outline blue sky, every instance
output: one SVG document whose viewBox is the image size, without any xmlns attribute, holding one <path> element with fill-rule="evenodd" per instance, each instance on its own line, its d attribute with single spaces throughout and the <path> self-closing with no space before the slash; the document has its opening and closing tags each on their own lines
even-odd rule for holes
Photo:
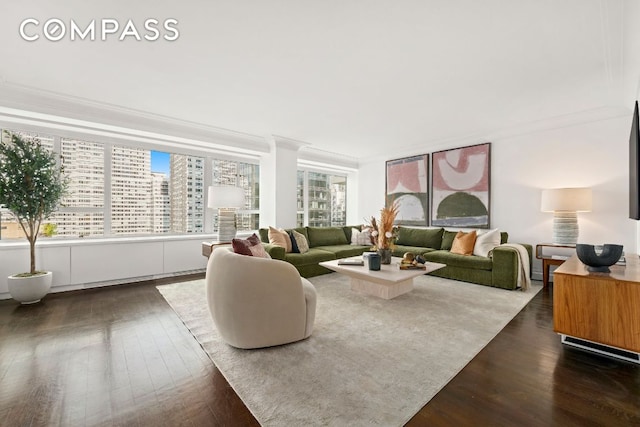
<svg viewBox="0 0 640 427">
<path fill-rule="evenodd" d="M 153 151 L 152 149 L 151 154 L 151 172 L 158 172 L 163 173 L 169 176 L 170 172 L 170 165 L 169 167 L 170 159 L 170 154 L 165 152 Z"/>
</svg>

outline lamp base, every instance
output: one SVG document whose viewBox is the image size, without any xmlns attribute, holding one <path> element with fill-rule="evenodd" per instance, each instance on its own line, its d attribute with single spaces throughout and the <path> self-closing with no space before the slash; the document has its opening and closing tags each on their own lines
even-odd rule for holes
<svg viewBox="0 0 640 427">
<path fill-rule="evenodd" d="M 579 230 L 576 212 L 564 211 L 554 211 L 553 230 L 553 243 L 556 244 L 572 245 L 577 243 L 579 234 Z"/>
<path fill-rule="evenodd" d="M 222 208 L 218 210 L 218 242 L 231 242 L 231 240 L 235 238 L 237 230 L 236 225 L 235 210 L 231 209 L 222 209 Z"/>
</svg>

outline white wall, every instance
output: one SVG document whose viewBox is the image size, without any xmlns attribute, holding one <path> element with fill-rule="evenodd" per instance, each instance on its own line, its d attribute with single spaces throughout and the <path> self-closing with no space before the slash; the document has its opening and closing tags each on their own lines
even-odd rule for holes
<svg viewBox="0 0 640 427">
<path fill-rule="evenodd" d="M 540 212 L 541 190 L 546 188 L 577 187 L 585 186 L 593 188 L 593 212 L 579 214 L 580 235 L 579 242 L 596 244 L 609 243 L 623 244 L 627 253 L 637 253 L 636 222 L 628 218 L 628 142 L 631 119 L 631 113 L 629 117 L 617 118 L 493 140 L 491 157 L 491 227 L 509 232 L 511 242 L 534 244 L 552 241 L 552 214 Z M 359 181 L 375 191 L 361 192 L 358 206 L 361 217 L 377 215 L 384 202 L 384 159 L 361 165 Z M 541 270 L 540 263 L 534 260 L 534 273 Z M 465 143 L 441 148 L 443 149 L 469 145 Z M 389 159 L 398 157 L 397 153 L 389 153 Z M 476 143 L 488 142 L 479 139 Z M 407 155 L 424 153 L 414 152 Z"/>
<path fill-rule="evenodd" d="M 77 240 L 41 240 L 36 247 L 37 269 L 53 271 L 52 292 L 124 283 L 204 270 L 208 259 L 201 254 L 201 242 L 211 240 L 212 236 L 194 236 L 165 237 Z M 0 245 L 0 299 L 10 298 L 5 276 L 29 270 L 29 249 L 26 242 Z"/>
</svg>

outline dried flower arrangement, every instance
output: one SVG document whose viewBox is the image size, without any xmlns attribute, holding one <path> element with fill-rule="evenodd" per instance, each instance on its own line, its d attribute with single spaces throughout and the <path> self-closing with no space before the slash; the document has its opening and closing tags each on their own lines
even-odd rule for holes
<svg viewBox="0 0 640 427">
<path fill-rule="evenodd" d="M 397 237 L 398 227 L 393 225 L 398 212 L 398 205 L 394 202 L 392 205 L 381 209 L 380 214 L 380 220 L 378 221 L 375 217 L 371 217 L 368 226 L 371 231 L 371 241 L 375 248 L 375 250 L 382 249 L 391 249 L 393 246 Z"/>
</svg>

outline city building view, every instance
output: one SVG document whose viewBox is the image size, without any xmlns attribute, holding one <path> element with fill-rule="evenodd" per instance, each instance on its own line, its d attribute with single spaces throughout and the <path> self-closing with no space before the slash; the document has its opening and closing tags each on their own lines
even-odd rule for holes
<svg viewBox="0 0 640 427">
<path fill-rule="evenodd" d="M 212 184 L 239 186 L 245 190 L 245 206 L 237 211 L 237 228 L 239 232 L 257 230 L 259 226 L 260 193 L 259 189 L 260 169 L 259 164 L 162 152 L 131 146 L 105 144 L 21 131 L 10 131 L 27 138 L 35 138 L 47 149 L 59 153 L 64 173 L 69 179 L 68 191 L 59 208 L 41 227 L 51 223 L 54 231 L 47 234 L 59 237 L 99 237 L 107 235 L 133 235 L 197 233 L 205 233 L 205 187 L 205 162 L 212 161 Z M 346 177 L 313 171 L 298 170 L 298 215 L 297 226 L 338 226 L 346 224 Z M 25 237 L 19 225 L 7 209 L 0 207 L 0 239 L 13 239 Z M 212 212 L 213 222 L 211 230 L 217 233 L 217 212 Z M 6 129 L 2 136 L 6 142 L 10 134 Z"/>
<path fill-rule="evenodd" d="M 256 230 L 259 225 L 259 165 L 233 161 L 223 161 L 194 156 L 159 152 L 146 149 L 118 145 L 108 146 L 104 144 L 26 132 L 13 131 L 26 138 L 37 138 L 45 148 L 61 154 L 60 160 L 65 174 L 69 179 L 68 191 L 59 208 L 44 224 L 55 224 L 55 235 L 59 237 L 96 237 L 108 235 L 140 235 L 170 233 L 201 233 L 205 231 L 204 217 L 205 209 L 205 162 L 210 159 L 213 163 L 214 182 L 229 185 L 239 185 L 244 188 L 247 196 L 246 209 L 239 210 L 239 231 Z M 10 239 L 23 238 L 24 234 L 16 220 L 7 209 L 0 207 L 0 239 Z M 8 131 L 3 131 L 3 140 L 7 142 L 9 135 Z M 167 162 L 154 162 L 154 158 L 167 159 Z M 216 231 L 216 215 L 211 230 Z M 105 175 L 105 167 L 111 172 Z"/>
<path fill-rule="evenodd" d="M 305 215 L 307 219 L 307 225 L 315 227 L 324 226 L 340 226 L 345 225 L 346 219 L 346 176 L 299 170 L 297 177 L 298 184 L 297 189 L 298 213 L 297 218 L 298 228 L 305 225 Z"/>
</svg>

